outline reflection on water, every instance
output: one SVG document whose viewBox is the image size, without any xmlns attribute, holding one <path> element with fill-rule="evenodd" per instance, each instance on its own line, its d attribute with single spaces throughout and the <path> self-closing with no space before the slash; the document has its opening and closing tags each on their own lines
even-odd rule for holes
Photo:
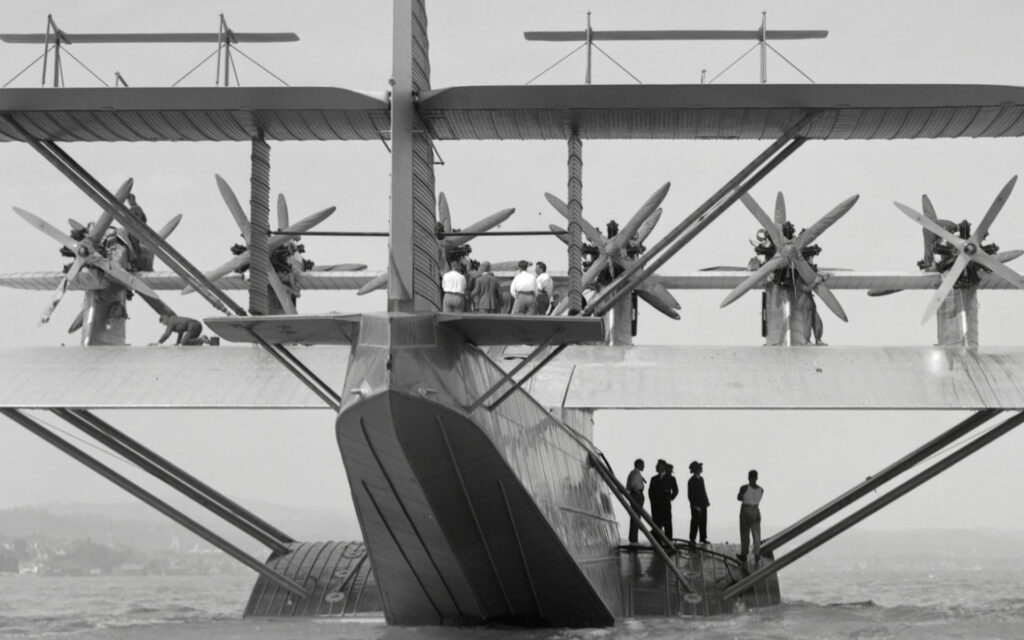
<svg viewBox="0 0 1024 640">
<path fill-rule="evenodd" d="M 215 640 L 309 639 L 314 640 L 511 640 L 666 640 L 678 638 L 726 639 L 813 638 L 1024 638 L 1024 572 L 946 571 L 941 572 L 864 572 L 794 573 L 783 576 L 782 585 L 787 604 L 742 614 L 703 619 L 661 618 L 622 620 L 612 629 L 565 630 L 477 629 L 421 627 L 389 628 L 380 620 L 243 620 L 239 619 L 253 581 L 249 576 L 41 578 L 0 576 L 0 638 L 52 637 L 64 640 L 197 638 Z"/>
</svg>

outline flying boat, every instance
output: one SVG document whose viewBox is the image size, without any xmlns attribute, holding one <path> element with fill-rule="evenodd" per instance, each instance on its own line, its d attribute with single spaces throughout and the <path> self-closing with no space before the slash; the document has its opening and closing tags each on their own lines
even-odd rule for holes
<svg viewBox="0 0 1024 640">
<path fill-rule="evenodd" d="M 895 206 L 926 229 L 926 265 L 907 273 L 833 270 L 812 264 L 820 234 L 854 209 L 854 194 L 801 233 L 787 230 L 784 200 L 770 219 L 749 192 L 809 141 L 1021 137 L 1024 133 L 1024 88 L 980 85 L 591 85 L 589 58 L 602 40 L 753 40 L 764 61 L 773 40 L 825 37 L 822 32 L 758 29 L 743 31 L 605 31 L 592 29 L 525 33 L 527 40 L 582 43 L 589 60 L 585 85 L 431 87 L 425 1 L 394 0 L 392 89 L 384 95 L 334 87 L 230 87 L 237 43 L 294 41 L 294 34 L 236 34 L 222 18 L 217 34 L 78 34 L 61 31 L 50 17 L 45 34 L 0 34 L 0 41 L 41 44 L 54 59 L 54 87 L 0 89 L 0 142 L 27 144 L 101 208 L 100 220 L 73 236 L 20 207 L 16 214 L 60 243 L 74 260 L 67 270 L 0 275 L 0 286 L 55 291 L 45 319 L 68 290 L 84 290 L 82 347 L 11 349 L 0 358 L 0 413 L 258 572 L 246 616 L 351 616 L 381 613 L 392 625 L 504 624 L 565 627 L 609 626 L 622 617 L 725 614 L 782 601 L 777 572 L 1024 422 L 1024 353 L 1018 348 L 981 348 L 977 332 L 963 329 L 970 303 L 946 301 L 963 290 L 1024 289 L 1024 281 L 984 239 L 1016 182 L 1011 178 L 976 227 L 951 230 L 930 213 Z M 736 545 L 693 546 L 667 538 L 645 510 L 631 502 L 607 459 L 592 443 L 595 411 L 615 408 L 920 409 L 970 410 L 972 415 L 766 541 L 758 558 L 736 558 Z M 98 417 L 94 409 L 123 408 L 329 408 L 363 541 L 298 541 Z M 461 230 L 453 229 L 446 199 L 435 194 L 435 141 L 561 140 L 567 149 L 566 193 L 546 197 L 568 224 L 545 231 L 567 244 L 566 268 L 554 274 L 562 298 L 553 315 L 441 313 L 439 283 L 443 263 L 475 236 L 493 233 L 510 209 Z M 249 211 L 221 177 L 215 180 L 244 241 L 228 263 L 204 270 L 123 203 L 132 185 L 112 190 L 64 148 L 66 142 L 241 141 L 252 145 Z M 291 224 L 284 199 L 278 203 L 278 230 L 270 228 L 270 143 L 315 140 L 384 140 L 392 155 L 387 262 L 375 271 L 350 263 L 319 269 L 289 260 L 288 244 L 313 230 L 335 207 Z M 600 232 L 582 206 L 584 141 L 609 139 L 756 140 L 768 146 L 655 241 L 658 221 L 677 218 L 665 203 L 671 185 L 664 184 L 622 225 Z M 800 286 L 846 321 L 836 291 L 936 290 L 925 318 L 939 310 L 938 346 L 801 348 L 806 317 L 793 321 Z M 76 45 L 117 42 L 216 42 L 217 88 L 140 87 L 72 88 L 62 86 L 59 54 Z M 757 288 L 785 303 L 765 305 L 768 347 L 649 347 L 632 345 L 637 297 L 671 318 L 686 312 L 685 291 L 728 290 L 724 305 Z M 126 346 L 120 307 L 132 291 L 164 315 L 171 309 L 160 292 L 195 291 L 218 313 L 204 324 L 226 342 L 254 345 L 147 350 Z M 34 413 L 44 409 L 195 501 L 268 548 L 267 559 L 254 557 L 126 478 L 45 425 Z M 665 274 L 662 266 L 739 201 L 766 233 L 762 249 L 748 267 Z M 368 290 L 386 288 L 386 308 L 374 313 L 303 314 L 295 294 L 306 289 Z M 613 510 L 616 503 L 639 522 L 646 544 L 623 545 Z M 930 466 L 837 521 L 842 510 L 928 459 Z M 162 270 L 134 266 L 122 257 L 130 246 L 150 252 Z M 777 394 L 778 379 L 815 389 L 813 393 Z M 246 307 L 227 294 L 231 289 L 249 292 Z"/>
</svg>

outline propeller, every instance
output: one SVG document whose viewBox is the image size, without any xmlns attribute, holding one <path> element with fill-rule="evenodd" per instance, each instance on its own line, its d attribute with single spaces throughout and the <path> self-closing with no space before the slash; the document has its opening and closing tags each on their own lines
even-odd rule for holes
<svg viewBox="0 0 1024 640">
<path fill-rule="evenodd" d="M 991 255 L 982 243 L 995 219 L 1002 209 L 1013 190 L 1018 176 L 1013 176 L 1001 190 L 984 216 L 969 238 L 965 239 L 951 233 L 937 221 L 934 211 L 928 202 L 925 213 L 920 213 L 909 207 L 897 202 L 893 203 L 899 210 L 922 226 L 936 238 L 952 246 L 957 256 L 951 267 L 943 273 L 941 283 L 928 305 L 922 318 L 922 324 L 928 321 L 952 290 L 961 276 L 969 266 L 979 266 L 995 274 L 1018 288 L 1024 289 L 1024 279 L 1004 264 L 1004 260 L 999 259 L 999 254 Z M 1003 256 L 1009 261 L 1021 254 L 1017 252 L 1008 252 Z M 929 248 L 932 252 L 935 248 L 929 244 Z M 927 261 L 931 260 L 930 253 Z"/>
<path fill-rule="evenodd" d="M 182 214 L 178 214 L 173 217 L 157 232 L 160 237 L 166 240 L 177 227 L 182 219 Z M 170 311 L 170 307 L 160 299 L 142 295 L 143 299 L 160 314 Z M 85 309 L 83 308 L 79 312 L 68 329 L 69 334 L 76 332 L 83 325 Z"/>
<path fill-rule="evenodd" d="M 670 187 L 670 183 L 666 183 L 655 191 L 614 237 L 608 238 L 585 219 L 581 219 L 581 228 L 586 239 L 598 249 L 598 256 L 583 274 L 582 283 L 584 288 L 594 288 L 602 273 L 609 272 L 613 278 L 616 271 L 630 268 L 635 263 L 629 255 L 630 247 L 640 247 L 653 231 L 662 214 L 660 206 Z M 653 275 L 640 284 L 637 290 L 638 296 L 662 313 L 674 319 L 679 319 L 680 304 L 664 286 L 657 275 Z M 550 193 L 544 193 L 545 197 L 555 210 L 565 218 L 570 220 L 570 213 L 566 203 Z M 569 243 L 567 230 L 555 225 L 548 226 L 565 244 Z M 554 313 L 561 314 L 568 308 L 569 299 L 565 296 L 556 307 Z"/>
<path fill-rule="evenodd" d="M 306 217 L 294 224 L 290 224 L 287 201 L 282 193 L 277 198 L 277 219 L 279 230 L 287 233 L 273 235 L 268 242 L 268 250 L 271 254 L 288 243 L 295 240 L 297 236 L 313 228 L 335 212 L 336 207 L 330 207 Z M 228 183 L 219 175 L 214 174 L 218 189 L 247 246 L 250 240 L 251 228 L 248 216 Z M 272 268 L 267 271 L 270 286 L 284 311 L 290 315 L 296 312 L 291 293 L 276 270 Z M 205 274 L 211 283 L 233 272 L 242 270 L 249 265 L 251 258 L 250 250 L 246 249 L 225 263 Z M 182 289 L 183 294 L 194 291 L 193 287 L 187 286 Z M 366 265 L 344 265 L 364 268 Z"/>
<path fill-rule="evenodd" d="M 515 212 L 515 208 L 505 208 L 462 229 L 454 230 L 459 235 L 446 235 L 440 239 L 438 244 L 442 257 L 465 245 L 474 238 L 500 225 L 505 221 Z M 453 233 L 451 213 L 446 195 L 441 191 L 438 196 L 438 205 L 437 209 L 439 226 L 445 234 Z M 386 287 L 388 282 L 388 274 L 386 271 L 373 278 L 358 289 L 357 295 L 364 295 L 373 291 Z"/>
<path fill-rule="evenodd" d="M 106 210 L 102 212 L 96 223 L 89 228 L 73 220 L 68 220 L 75 231 L 87 230 L 86 235 L 80 240 L 76 240 L 54 227 L 38 216 L 18 207 L 14 207 L 15 213 L 31 225 L 60 243 L 63 247 L 74 255 L 74 259 L 53 293 L 50 301 L 41 315 L 40 324 L 47 323 L 71 284 L 84 267 L 94 267 L 104 272 L 111 280 L 136 291 L 158 297 L 145 283 L 135 277 L 120 265 L 104 256 L 99 249 L 100 242 L 113 221 L 113 214 Z M 123 202 L 133 187 L 133 180 L 129 177 L 114 194 L 118 202 Z"/>
<path fill-rule="evenodd" d="M 843 201 L 794 238 L 784 236 L 783 227 L 787 221 L 784 195 L 779 193 L 776 199 L 774 218 L 769 218 L 767 214 L 749 194 L 744 194 L 741 199 L 743 203 L 766 231 L 776 251 L 764 264 L 729 293 L 720 305 L 724 308 L 753 288 L 761 285 L 770 274 L 778 269 L 790 268 L 811 288 L 836 316 L 845 322 L 847 317 L 841 305 L 819 274 L 804 257 L 804 252 L 823 233 L 851 209 L 859 199 L 859 195 L 855 195 Z"/>
</svg>

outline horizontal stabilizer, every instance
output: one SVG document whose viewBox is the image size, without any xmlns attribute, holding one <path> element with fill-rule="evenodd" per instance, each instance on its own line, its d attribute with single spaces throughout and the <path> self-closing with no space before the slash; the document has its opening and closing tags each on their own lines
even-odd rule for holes
<svg viewBox="0 0 1024 640">
<path fill-rule="evenodd" d="M 106 33 L 74 34 L 61 32 L 63 44 L 109 43 L 219 43 L 221 36 L 218 32 L 204 33 Z M 259 43 L 294 42 L 300 40 L 297 34 L 288 32 L 268 33 L 249 33 L 231 32 L 232 43 Z M 55 40 L 54 34 L 34 33 L 32 34 L 0 34 L 0 41 L 15 44 L 41 44 Z"/>
<path fill-rule="evenodd" d="M 550 344 L 574 344 L 602 342 L 605 334 L 604 324 L 602 318 L 578 317 L 507 315 L 496 314 L 438 314 L 438 323 L 461 334 L 470 342 L 479 346 L 492 345 L 537 345 L 546 341 Z"/>
<path fill-rule="evenodd" d="M 313 315 L 301 316 L 293 315 L 208 318 L 204 320 L 207 326 L 225 340 L 231 342 L 255 343 L 261 340 L 273 344 L 298 344 L 351 345 L 358 336 L 361 315 L 357 314 L 337 315 Z"/>
<path fill-rule="evenodd" d="M 762 31 L 756 30 L 619 30 L 590 31 L 592 40 L 760 40 Z M 524 32 L 525 39 L 535 41 L 587 41 L 587 31 L 552 31 L 542 32 Z M 828 30 L 767 30 L 766 40 L 818 39 L 827 37 Z"/>
</svg>

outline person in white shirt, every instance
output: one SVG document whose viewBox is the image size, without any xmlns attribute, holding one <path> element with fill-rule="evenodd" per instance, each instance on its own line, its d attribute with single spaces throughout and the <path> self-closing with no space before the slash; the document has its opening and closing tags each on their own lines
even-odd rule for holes
<svg viewBox="0 0 1024 640">
<path fill-rule="evenodd" d="M 758 474 L 757 470 L 750 470 L 748 474 L 748 484 L 740 487 L 737 499 L 741 501 L 740 524 L 741 552 L 738 556 L 742 562 L 746 562 L 749 540 L 753 539 L 753 553 L 755 561 L 759 558 L 760 550 L 761 533 L 760 529 L 761 519 L 759 505 L 765 489 L 757 484 Z"/>
<path fill-rule="evenodd" d="M 546 270 L 546 266 L 545 262 L 537 261 L 535 268 L 537 289 L 533 313 L 536 315 L 547 315 L 550 307 L 553 290 L 553 280 Z"/>
<path fill-rule="evenodd" d="M 442 310 L 447 313 L 454 313 L 463 312 L 465 308 L 466 278 L 461 271 L 461 266 L 459 262 L 453 260 L 450 264 L 450 270 L 443 275 L 442 282 L 443 299 L 442 302 Z"/>
<path fill-rule="evenodd" d="M 527 315 L 531 313 L 534 306 L 537 288 L 537 281 L 535 276 L 527 270 L 530 264 L 527 260 L 521 260 L 518 264 L 519 268 L 510 285 L 510 292 L 514 301 L 512 310 L 512 314 L 517 315 Z"/>
<path fill-rule="evenodd" d="M 645 501 L 644 496 L 644 492 L 646 480 L 643 476 L 645 465 L 643 460 L 638 458 L 634 463 L 634 468 L 630 472 L 627 478 L 626 485 L 629 497 L 633 504 L 634 509 L 638 511 L 642 509 Z M 628 541 L 632 544 L 638 543 L 639 522 L 635 519 L 631 519 L 629 527 Z"/>
</svg>

